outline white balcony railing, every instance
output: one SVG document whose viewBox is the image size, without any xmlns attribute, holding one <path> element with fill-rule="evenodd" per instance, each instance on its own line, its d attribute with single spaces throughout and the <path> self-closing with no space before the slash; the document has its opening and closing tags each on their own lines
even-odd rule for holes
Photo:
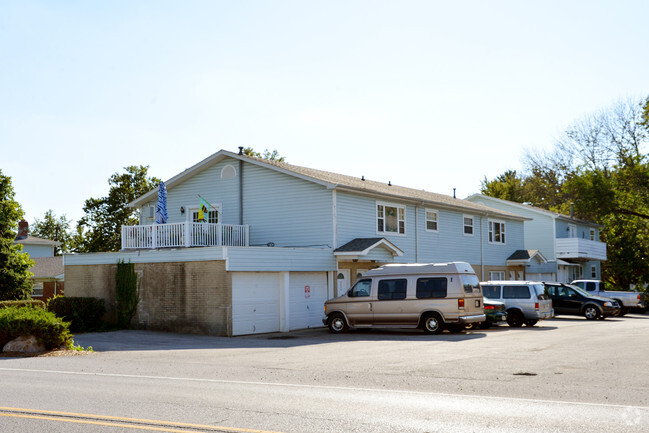
<svg viewBox="0 0 649 433">
<path fill-rule="evenodd" d="M 172 247 L 218 246 L 249 246 L 249 225 L 236 225 L 201 223 L 187 223 L 158 224 L 131 226 L 122 226 L 121 232 L 122 238 L 122 249 L 150 249 Z"/>
<path fill-rule="evenodd" d="M 607 259 L 606 248 L 606 243 L 587 239 L 577 238 L 557 238 L 555 241 L 555 245 L 556 257 L 559 259 L 567 258 L 568 259 L 574 259 L 595 260 L 604 261 Z"/>
</svg>

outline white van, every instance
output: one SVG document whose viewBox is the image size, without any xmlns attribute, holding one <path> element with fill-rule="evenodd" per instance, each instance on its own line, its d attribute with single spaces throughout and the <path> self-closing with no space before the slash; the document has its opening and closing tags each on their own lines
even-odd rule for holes
<svg viewBox="0 0 649 433">
<path fill-rule="evenodd" d="M 451 262 L 435 264 L 388 264 L 366 272 L 346 294 L 325 302 L 325 315 L 322 322 L 334 333 L 344 332 L 349 328 L 374 327 L 395 327 L 422 328 L 425 332 L 433 334 L 441 333 L 445 329 L 459 333 L 467 323 L 482 322 L 486 320 L 483 308 L 483 299 L 478 279 L 470 265 L 464 262 Z"/>
</svg>

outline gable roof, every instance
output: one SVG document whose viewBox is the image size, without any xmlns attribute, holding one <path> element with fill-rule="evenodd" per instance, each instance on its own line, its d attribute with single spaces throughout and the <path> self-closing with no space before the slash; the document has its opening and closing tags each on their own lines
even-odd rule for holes
<svg viewBox="0 0 649 433">
<path fill-rule="evenodd" d="M 504 204 L 517 208 L 523 209 L 540 214 L 541 214 L 568 222 L 572 222 L 599 228 L 603 228 L 605 226 L 592 222 L 576 218 L 563 214 L 527 204 L 523 203 L 515 202 L 480 194 L 474 194 L 466 198 L 466 200 L 470 201 L 477 198 Z"/>
<path fill-rule="evenodd" d="M 536 257 L 541 263 L 545 263 L 548 261 L 539 250 L 516 250 L 512 255 L 507 258 L 507 264 L 524 263 L 529 263 L 532 259 Z"/>
<path fill-rule="evenodd" d="M 168 190 L 196 174 L 227 158 L 231 158 L 260 166 L 321 185 L 327 188 L 388 199 L 412 202 L 418 204 L 450 209 L 470 213 L 504 218 L 521 221 L 528 220 L 528 218 L 477 203 L 451 197 L 446 195 L 374 181 L 366 179 L 273 161 L 230 152 L 225 150 L 221 150 L 165 182 Z M 157 200 L 157 187 L 128 204 L 129 207 L 138 207 L 148 202 Z"/>
<path fill-rule="evenodd" d="M 334 255 L 339 256 L 349 255 L 352 256 L 365 256 L 372 250 L 377 247 L 381 246 L 390 252 L 394 256 L 402 256 L 404 252 L 385 238 L 357 238 L 334 250 Z"/>
<path fill-rule="evenodd" d="M 56 246 L 60 246 L 61 242 L 36 237 L 32 236 L 17 236 L 13 243 L 15 244 L 17 243 L 25 245 L 35 245 Z"/>
</svg>

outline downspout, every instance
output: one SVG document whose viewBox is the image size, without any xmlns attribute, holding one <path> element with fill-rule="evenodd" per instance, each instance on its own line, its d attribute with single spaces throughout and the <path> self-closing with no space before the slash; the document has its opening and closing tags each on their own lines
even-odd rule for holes
<svg viewBox="0 0 649 433">
<path fill-rule="evenodd" d="M 243 225 L 244 218 L 243 217 L 243 161 L 239 158 L 239 225 Z M 239 155 L 243 155 L 243 146 L 239 146 Z"/>
<path fill-rule="evenodd" d="M 418 226 L 419 228 L 418 219 L 419 209 L 418 205 L 415 205 L 415 262 L 419 264 L 419 243 Z"/>
<path fill-rule="evenodd" d="M 480 221 L 480 254 L 481 276 L 481 281 L 485 281 L 484 276 L 485 272 L 484 271 L 484 242 L 483 229 L 483 225 L 482 216 L 479 217 Z"/>
</svg>

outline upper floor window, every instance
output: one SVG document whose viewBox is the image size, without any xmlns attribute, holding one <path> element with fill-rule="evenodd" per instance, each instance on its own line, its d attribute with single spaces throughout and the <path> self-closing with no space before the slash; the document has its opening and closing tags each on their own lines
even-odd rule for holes
<svg viewBox="0 0 649 433">
<path fill-rule="evenodd" d="M 496 243 L 505 244 L 505 223 L 501 221 L 489 221 L 488 225 L 489 225 L 488 239 L 490 243 Z"/>
<path fill-rule="evenodd" d="M 428 231 L 432 231 L 437 232 L 438 230 L 438 212 L 435 210 L 427 209 L 425 210 L 426 230 Z"/>
<path fill-rule="evenodd" d="M 474 218 L 471 216 L 464 216 L 463 219 L 463 231 L 464 235 L 468 235 L 472 236 L 474 233 Z"/>
<path fill-rule="evenodd" d="M 595 229 L 590 229 L 590 240 L 595 241 L 596 241 L 596 233 Z"/>
<path fill-rule="evenodd" d="M 386 233 L 405 234 L 405 207 L 401 206 L 386 204 L 377 204 L 377 231 L 380 233 Z"/>
<path fill-rule="evenodd" d="M 575 225 L 571 224 L 567 226 L 567 229 L 569 238 L 576 238 L 577 236 L 577 228 Z"/>
</svg>

